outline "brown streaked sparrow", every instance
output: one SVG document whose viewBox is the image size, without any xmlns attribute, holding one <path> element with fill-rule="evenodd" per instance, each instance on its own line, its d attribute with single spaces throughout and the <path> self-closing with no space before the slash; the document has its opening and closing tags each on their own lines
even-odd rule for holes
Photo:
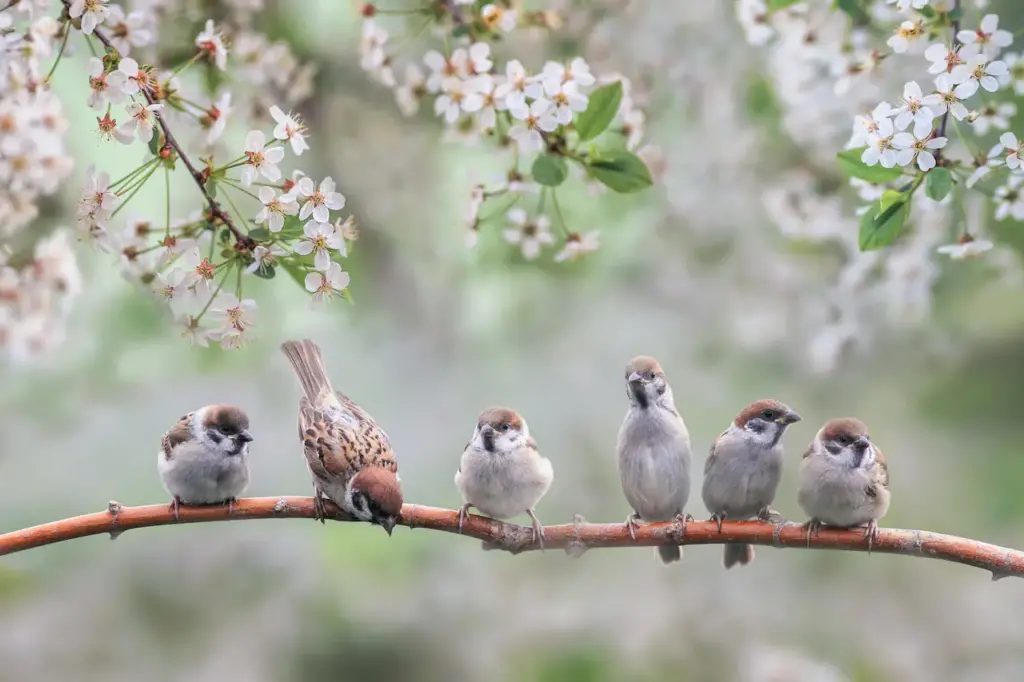
<svg viewBox="0 0 1024 682">
<path fill-rule="evenodd" d="M 690 493 L 690 471 L 691 449 L 688 431 L 674 404 L 672 391 L 657 360 L 648 356 L 637 356 L 626 366 L 625 383 L 629 407 L 619 431 L 617 444 L 618 466 L 623 492 L 634 512 L 625 523 L 633 540 L 638 521 L 667 521 L 675 519 L 684 525 L 693 518 L 683 512 Z M 680 560 L 683 552 L 679 546 L 660 546 L 656 553 L 664 564 Z"/>
<path fill-rule="evenodd" d="M 857 419 L 849 417 L 829 420 L 818 432 L 803 457 L 799 474 L 798 503 L 811 519 L 807 522 L 808 539 L 823 524 L 844 529 L 864 525 L 869 548 L 878 535 L 878 522 L 887 512 L 890 503 L 889 478 L 886 458 L 880 449 L 870 441 L 867 425 Z"/>
<path fill-rule="evenodd" d="M 535 515 L 534 508 L 550 487 L 553 479 L 553 468 L 551 462 L 540 454 L 524 419 L 514 409 L 493 407 L 480 412 L 472 438 L 465 448 L 454 480 L 465 502 L 459 511 L 459 531 L 470 507 L 475 507 L 489 517 L 505 520 L 524 512 L 531 518 L 535 540 L 543 550 L 544 528 Z"/>
<path fill-rule="evenodd" d="M 313 478 L 317 519 L 324 523 L 326 516 L 323 500 L 324 495 L 354 518 L 382 526 L 390 536 L 400 517 L 403 501 L 398 475 L 398 465 L 387 435 L 371 416 L 340 392 L 335 392 L 327 375 L 321 353 L 317 345 L 308 340 L 288 341 L 281 346 L 302 386 L 304 394 L 299 403 L 299 435 L 308 468 Z"/>
<path fill-rule="evenodd" d="M 248 430 L 249 420 L 244 411 L 237 407 L 226 405 L 209 405 L 183 416 L 162 438 L 161 449 L 158 454 L 158 470 L 164 487 L 172 496 L 171 508 L 177 520 L 179 504 L 205 505 L 227 503 L 231 514 L 231 506 L 249 484 L 248 445 L 253 439 Z"/>
<path fill-rule="evenodd" d="M 705 505 L 712 514 L 711 520 L 717 522 L 720 532 L 723 519 L 745 520 L 755 516 L 767 522 L 772 516 L 771 504 L 774 500 L 781 477 L 783 462 L 782 436 L 791 424 L 800 421 L 801 417 L 780 401 L 766 399 L 753 402 L 741 411 L 730 425 L 712 445 L 705 463 L 702 496 Z M 727 570 L 735 565 L 747 565 L 754 559 L 754 546 L 744 543 L 727 543 L 724 548 L 723 564 Z"/>
</svg>

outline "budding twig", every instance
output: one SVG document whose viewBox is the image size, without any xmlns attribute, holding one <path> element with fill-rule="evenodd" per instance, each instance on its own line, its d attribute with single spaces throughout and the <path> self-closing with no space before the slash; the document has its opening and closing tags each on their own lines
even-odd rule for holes
<svg viewBox="0 0 1024 682">
<path fill-rule="evenodd" d="M 957 36 L 960 28 L 960 23 L 959 18 L 951 20 L 952 40 L 950 49 L 954 51 L 960 46 L 960 42 Z M 937 137 L 944 137 L 950 112 L 950 107 L 948 107 L 941 117 L 937 133 Z M 953 4 L 951 12 L 956 13 L 960 8 L 960 0 L 953 0 Z M 936 156 L 941 155 L 941 150 L 939 150 Z"/>
<path fill-rule="evenodd" d="M 158 110 L 153 113 L 169 147 L 174 151 L 185 166 L 202 193 L 208 204 L 212 216 L 221 221 L 235 237 L 237 244 L 249 250 L 253 249 L 256 245 L 254 240 L 244 233 L 235 225 L 227 212 L 222 209 L 218 202 L 206 187 L 206 176 L 193 164 L 175 138 L 170 129 L 163 114 Z M 92 33 L 106 48 L 115 50 L 111 42 L 101 29 L 97 28 Z M 145 88 L 140 88 L 141 92 L 149 104 L 157 103 L 152 94 Z M 65 6 L 70 8 L 70 0 L 62 0 Z"/>
<path fill-rule="evenodd" d="M 774 524 L 757 521 L 724 521 L 720 532 L 715 521 L 693 521 L 684 527 L 674 522 L 642 524 L 636 529 L 636 540 L 632 541 L 624 523 L 590 524 L 577 514 L 573 523 L 544 527 L 546 549 L 566 549 L 570 554 L 581 555 L 580 549 L 649 547 L 667 545 L 713 545 L 736 542 L 783 548 L 805 548 L 868 551 L 868 544 L 862 529 L 845 530 L 825 528 L 808 538 L 804 525 L 795 523 Z M 0 556 L 82 537 L 109 533 L 115 536 L 132 529 L 166 525 L 271 518 L 316 518 L 313 497 L 277 497 L 238 499 L 229 511 L 227 505 L 180 507 L 177 518 L 167 504 L 127 507 L 113 502 L 101 512 L 56 521 L 0 535 Z M 1009 576 L 1024 577 L 1024 552 L 964 538 L 925 531 L 882 528 L 870 551 L 938 559 L 989 570 L 994 580 Z M 460 534 L 483 541 L 487 547 L 515 553 L 540 549 L 534 544 L 532 528 L 467 514 Z M 398 525 L 459 534 L 458 512 L 454 510 L 406 504 Z M 327 518 L 337 521 L 354 520 L 327 500 Z"/>
</svg>

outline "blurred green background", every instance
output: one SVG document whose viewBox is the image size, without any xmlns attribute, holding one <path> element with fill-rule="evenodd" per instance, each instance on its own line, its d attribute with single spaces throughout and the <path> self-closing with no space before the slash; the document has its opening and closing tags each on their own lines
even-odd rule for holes
<svg viewBox="0 0 1024 682">
<path fill-rule="evenodd" d="M 649 140 L 663 148 L 669 170 L 664 185 L 637 196 L 591 198 L 582 187 L 561 197 L 566 218 L 576 229 L 601 229 L 602 251 L 570 266 L 526 263 L 485 225 L 477 250 L 464 249 L 462 219 L 472 184 L 499 176 L 503 168 L 488 150 L 441 143 L 439 124 L 428 114 L 404 120 L 387 90 L 367 80 L 358 65 L 359 17 L 349 2 L 268 0 L 255 25 L 319 65 L 315 96 L 301 108 L 314 144 L 300 164 L 315 179 L 332 174 L 361 228 L 351 259 L 353 305 L 340 301 L 315 312 L 290 280 L 249 281 L 247 292 L 261 304 L 257 342 L 236 353 L 192 350 L 176 338 L 156 304 L 124 282 L 103 254 L 79 250 L 86 283 L 65 346 L 38 365 L 0 367 L 0 523 L 5 530 L 102 509 L 113 498 L 128 506 L 165 500 L 155 468 L 159 437 L 180 414 L 215 400 L 245 406 L 254 424 L 251 495 L 308 494 L 312 488 L 295 441 L 296 384 L 276 346 L 286 338 L 310 336 L 321 344 L 335 382 L 384 424 L 399 456 L 406 500 L 454 508 L 461 500 L 451 478 L 478 411 L 492 403 L 522 411 L 557 474 L 538 511 L 541 522 L 620 521 L 627 513 L 615 470 L 614 441 L 625 408 L 620 371 L 631 355 L 648 352 L 662 360 L 694 440 L 696 480 L 709 443 L 750 399 L 772 396 L 787 402 L 805 417 L 787 436 L 787 468 L 775 507 L 792 520 L 803 520 L 795 501 L 796 462 L 819 424 L 831 416 L 858 415 L 889 456 L 893 505 L 883 525 L 929 529 L 1024 548 L 1024 463 L 1019 442 L 1024 386 L 1024 298 L 975 261 L 944 267 L 931 322 L 910 331 L 877 332 L 871 347 L 826 376 L 807 371 L 798 330 L 754 351 L 721 330 L 720 319 L 752 317 L 747 333 L 758 335 L 755 292 L 765 295 L 756 267 L 737 265 L 731 250 L 748 238 L 795 255 L 763 213 L 761 197 L 776 170 L 802 162 L 785 140 L 759 51 L 744 44 L 729 1 L 551 3 L 583 16 L 552 36 L 528 33 L 501 48 L 536 70 L 547 56 L 584 55 L 598 72 L 621 71 L 651 95 Z M 663 569 L 648 549 L 595 551 L 574 562 L 558 551 L 517 556 L 481 551 L 474 540 L 401 528 L 389 539 L 379 528 L 289 520 L 135 530 L 113 542 L 101 535 L 0 559 L 0 680 L 506 680 L 576 682 L 614 680 L 879 681 L 1024 680 L 1024 583 L 941 562 L 866 554 L 761 549 L 752 568 L 723 572 L 720 547 L 688 548 L 683 563 Z M 76 171 L 52 224 L 73 224 L 77 192 L 92 161 L 116 177 L 134 168 L 140 151 L 100 144 L 86 107 L 82 45 L 54 81 L 66 98 Z M 194 188 L 180 170 L 171 189 L 179 218 L 195 208 Z M 162 188 L 157 183 L 137 195 L 137 212 L 163 211 Z M 1007 25 L 1024 26 L 1023 8 L 1011 0 L 991 5 Z M 239 149 L 246 127 L 233 124 L 224 140 Z M 706 518 L 696 481 L 688 511 Z M 810 270 L 820 254 L 796 254 Z M 1021 225 L 1000 227 L 1012 241 Z"/>
</svg>

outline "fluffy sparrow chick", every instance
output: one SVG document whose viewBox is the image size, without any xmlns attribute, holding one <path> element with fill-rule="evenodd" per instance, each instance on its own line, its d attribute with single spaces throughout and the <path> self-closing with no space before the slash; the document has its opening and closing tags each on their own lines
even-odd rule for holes
<svg viewBox="0 0 1024 682">
<path fill-rule="evenodd" d="M 773 400 L 758 400 L 745 407 L 713 444 L 705 464 L 702 492 L 703 501 L 720 529 L 723 519 L 745 520 L 755 516 L 766 521 L 772 516 L 770 506 L 774 499 L 781 477 L 783 462 L 781 439 L 788 426 L 800 420 L 800 416 L 783 403 Z M 726 570 L 737 564 L 746 565 L 754 559 L 754 546 L 743 543 L 730 543 L 725 545 L 723 562 Z"/>
<path fill-rule="evenodd" d="M 164 487 L 173 497 L 171 507 L 177 520 L 179 504 L 211 504 L 228 503 L 230 512 L 233 501 L 243 493 L 249 482 L 248 445 L 253 439 L 248 430 L 249 420 L 244 411 L 236 407 L 225 405 L 209 405 L 182 417 L 162 438 L 162 447 L 158 454 L 158 470 Z"/>
<path fill-rule="evenodd" d="M 819 430 L 802 459 L 799 476 L 798 503 L 811 518 L 807 525 L 809 537 L 822 524 L 844 528 L 865 525 L 869 548 L 878 534 L 878 522 L 886 513 L 890 504 L 889 479 L 886 459 L 881 450 L 870 441 L 867 426 L 856 418 L 831 419 Z"/>
<path fill-rule="evenodd" d="M 304 394 L 299 403 L 299 437 L 315 489 L 317 519 L 324 523 L 326 515 L 323 500 L 324 495 L 354 518 L 382 526 L 390 536 L 401 514 L 403 499 L 398 476 L 398 466 L 387 435 L 371 416 L 340 392 L 335 392 L 326 373 L 320 349 L 309 339 L 301 341 L 287 341 L 281 346 L 302 386 Z"/>
<path fill-rule="evenodd" d="M 638 356 L 629 363 L 625 371 L 625 384 L 629 407 L 619 432 L 617 446 L 619 472 L 624 495 L 635 513 L 627 518 L 626 525 L 634 540 L 637 521 L 666 521 L 676 519 L 684 524 L 693 517 L 682 515 L 690 493 L 690 471 L 691 449 L 688 431 L 674 404 L 672 391 L 657 360 L 648 356 Z M 657 554 L 665 564 L 680 560 L 683 552 L 679 546 L 657 547 Z"/>
<path fill-rule="evenodd" d="M 471 441 L 466 445 L 454 480 L 462 495 L 464 503 L 459 512 L 459 532 L 470 507 L 475 507 L 489 517 L 505 520 L 524 512 L 531 518 L 536 542 L 543 548 L 543 527 L 535 515 L 534 508 L 550 487 L 553 479 L 552 463 L 541 455 L 525 421 L 515 410 L 495 406 L 480 413 Z"/>
</svg>

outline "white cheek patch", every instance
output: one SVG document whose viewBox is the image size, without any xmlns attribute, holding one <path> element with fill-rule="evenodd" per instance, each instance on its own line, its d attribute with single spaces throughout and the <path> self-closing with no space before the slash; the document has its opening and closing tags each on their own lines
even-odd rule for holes
<svg viewBox="0 0 1024 682">
<path fill-rule="evenodd" d="M 876 458 L 875 450 L 873 446 L 869 446 L 862 457 L 861 464 L 861 469 L 870 469 L 874 465 Z"/>
</svg>

